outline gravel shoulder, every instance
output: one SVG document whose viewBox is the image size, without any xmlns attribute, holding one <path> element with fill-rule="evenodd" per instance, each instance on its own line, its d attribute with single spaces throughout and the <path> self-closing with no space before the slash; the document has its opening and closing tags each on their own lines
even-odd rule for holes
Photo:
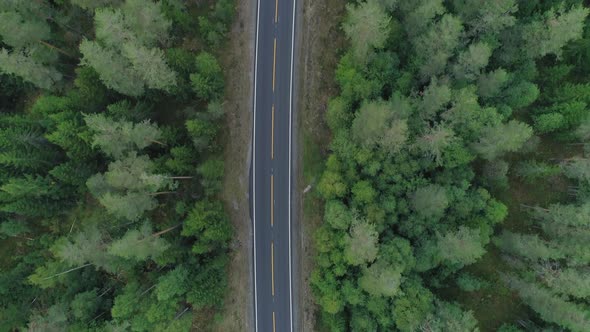
<svg viewBox="0 0 590 332">
<path fill-rule="evenodd" d="M 345 42 L 340 25 L 341 19 L 345 12 L 345 1 L 337 0 L 300 0 L 300 18 L 298 24 L 298 44 L 296 58 L 296 77 L 297 81 L 296 102 L 295 133 L 293 139 L 294 154 L 297 164 L 295 168 L 294 211 L 299 231 L 293 238 L 296 249 L 296 280 L 295 285 L 299 325 L 298 331 L 317 331 L 317 309 L 310 286 L 310 280 L 314 265 L 315 250 L 313 236 L 323 217 L 323 203 L 315 193 L 315 185 L 321 174 L 331 135 L 325 123 L 325 115 L 329 98 L 337 94 L 338 90 L 333 78 L 341 50 L 343 49 Z"/>
<path fill-rule="evenodd" d="M 253 60 L 254 49 L 256 0 L 236 0 L 236 17 L 229 36 L 225 51 L 220 57 L 224 72 L 226 87 L 224 108 L 226 115 L 225 129 L 223 127 L 224 144 L 225 176 L 222 198 L 229 213 L 234 230 L 234 238 L 228 271 L 228 288 L 223 309 L 217 318 L 213 330 L 221 332 L 234 331 L 251 331 L 253 327 L 253 306 L 252 295 L 253 291 L 252 268 L 252 225 L 250 217 L 249 192 L 249 180 L 251 152 L 252 118 Z"/>
</svg>

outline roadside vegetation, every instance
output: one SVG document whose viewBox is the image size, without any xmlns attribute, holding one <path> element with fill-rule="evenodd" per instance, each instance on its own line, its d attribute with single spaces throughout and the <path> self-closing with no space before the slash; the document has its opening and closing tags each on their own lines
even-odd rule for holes
<svg viewBox="0 0 590 332">
<path fill-rule="evenodd" d="M 589 256 L 588 248 L 590 161 L 586 158 L 590 129 L 589 96 L 590 31 L 587 21 L 589 11 L 581 0 L 519 1 L 366 0 L 349 2 L 341 28 L 350 45 L 342 54 L 334 75 L 340 92 L 329 101 L 326 121 L 332 133 L 329 155 L 315 192 L 324 202 L 324 220 L 315 233 L 316 267 L 310 279 L 320 312 L 319 327 L 331 331 L 493 331 L 557 330 L 586 331 L 590 325 Z M 508 313 L 501 308 L 515 309 Z"/>
<path fill-rule="evenodd" d="M 147 1 L 140 0 L 0 1 L 0 331 L 183 331 L 209 329 L 225 297 L 232 228 L 219 196 L 223 181 L 224 169 L 219 131 L 222 126 L 224 81 L 222 69 L 217 59 L 234 16 L 233 0 L 186 2 L 177 0 Z"/>
</svg>

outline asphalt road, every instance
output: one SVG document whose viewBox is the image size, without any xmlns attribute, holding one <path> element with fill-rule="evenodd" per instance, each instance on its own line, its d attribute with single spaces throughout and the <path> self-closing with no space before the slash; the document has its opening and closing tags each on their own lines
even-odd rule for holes
<svg viewBox="0 0 590 332">
<path fill-rule="evenodd" d="M 295 0 L 258 0 L 255 62 L 253 146 L 252 171 L 252 202 L 253 230 L 255 331 L 262 332 L 272 331 L 287 332 L 293 331 L 293 326 L 291 224 L 291 133 L 293 77 L 293 56 L 295 13 Z"/>
</svg>

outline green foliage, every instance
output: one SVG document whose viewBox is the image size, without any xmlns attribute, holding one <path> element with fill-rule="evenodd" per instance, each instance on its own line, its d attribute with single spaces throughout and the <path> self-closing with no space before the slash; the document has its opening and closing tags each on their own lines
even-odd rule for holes
<svg viewBox="0 0 590 332">
<path fill-rule="evenodd" d="M 130 230 L 121 238 L 111 243 L 111 244 L 108 250 L 109 254 L 128 259 L 134 259 L 140 261 L 144 261 L 149 258 L 156 258 L 171 246 L 167 242 L 158 235 L 152 234 L 152 229 L 150 223 L 144 223 L 138 230 Z"/>
<path fill-rule="evenodd" d="M 224 173 L 224 165 L 223 160 L 219 159 L 209 159 L 204 162 L 197 168 L 197 172 L 201 178 L 201 183 L 207 195 L 213 196 L 221 191 L 222 187 L 222 181 Z"/>
<path fill-rule="evenodd" d="M 563 5 L 556 10 L 552 8 L 543 14 L 543 18 L 539 20 L 535 20 L 523 27 L 522 38 L 525 44 L 521 46 L 527 56 L 532 57 L 541 57 L 549 54 L 553 54 L 559 57 L 563 47 L 569 41 L 580 38 L 584 27 L 584 21 L 589 12 L 588 9 L 581 6 L 577 6 L 567 10 Z"/>
<path fill-rule="evenodd" d="M 0 236 L 6 243 L 0 265 L 0 331 L 190 331 L 194 322 L 208 329 L 213 323 L 193 316 L 193 311 L 213 312 L 221 308 L 227 287 L 228 251 L 232 233 L 223 205 L 217 197 L 223 182 L 224 168 L 215 139 L 223 114 L 223 71 L 217 62 L 195 60 L 194 45 L 205 54 L 218 54 L 224 50 L 208 48 L 202 41 L 215 39 L 219 45 L 233 21 L 234 0 L 217 0 L 210 9 L 179 1 L 105 0 L 0 1 L 0 100 Z M 209 93 L 216 101 L 195 98 L 190 79 L 192 73 L 204 75 Z M 211 30 L 198 31 L 199 21 L 208 23 Z M 198 197 L 199 203 L 188 215 L 185 206 L 191 206 Z M 178 182 L 166 173 L 181 175 L 183 180 Z M 182 226 L 185 237 L 177 237 Z"/>
<path fill-rule="evenodd" d="M 482 256 L 486 252 L 482 246 L 479 230 L 461 226 L 457 232 L 450 232 L 438 237 L 437 251 L 441 260 L 447 264 L 451 264 L 468 265 L 473 263 Z"/>
<path fill-rule="evenodd" d="M 144 87 L 138 73 L 133 71 L 129 62 L 114 51 L 103 47 L 99 43 L 92 41 L 84 40 L 80 45 L 80 51 L 84 56 L 82 63 L 91 67 L 99 74 L 102 81 L 106 86 L 118 92 L 132 96 L 138 96 L 144 93 Z"/>
<path fill-rule="evenodd" d="M 190 212 L 186 220 L 183 225 L 182 236 L 192 236 L 197 237 L 192 249 L 194 253 L 201 254 L 217 250 L 226 248 L 228 242 L 232 235 L 231 227 L 227 216 L 224 211 L 223 206 L 220 201 L 214 201 L 204 200 L 196 203 L 194 208 Z"/>
<path fill-rule="evenodd" d="M 85 116 L 84 119 L 87 125 L 94 134 L 92 145 L 94 147 L 98 146 L 104 152 L 108 155 L 115 158 L 121 158 L 129 152 L 141 150 L 154 143 L 160 143 L 157 141 L 161 136 L 161 132 L 156 125 L 151 124 L 148 120 L 136 124 L 126 121 L 114 121 L 103 114 L 91 114 Z"/>
<path fill-rule="evenodd" d="M 158 190 L 173 189 L 175 185 L 171 178 L 164 175 L 152 173 L 154 168 L 153 162 L 146 156 L 138 156 L 134 153 L 130 153 L 127 157 L 110 163 L 108 167 L 108 171 L 103 174 L 99 173 L 89 178 L 86 184 L 90 192 L 113 216 L 133 221 L 139 220 L 146 211 L 154 209 L 157 204 L 155 196 L 162 193 Z"/>
<path fill-rule="evenodd" d="M 458 18 L 450 14 L 445 14 L 438 22 L 434 23 L 432 28 L 427 30 L 425 33 L 412 40 L 415 48 L 416 57 L 414 61 L 419 68 L 419 72 L 420 78 L 424 81 L 443 72 L 448 64 L 448 61 L 459 44 L 459 37 L 463 30 L 461 22 Z"/>
<path fill-rule="evenodd" d="M 80 7 L 87 10 L 92 10 L 109 5 L 115 5 L 121 2 L 120 0 L 70 0 L 71 3 Z"/>
<path fill-rule="evenodd" d="M 476 320 L 471 311 L 465 312 L 457 305 L 441 301 L 435 301 L 435 311 L 427 317 L 420 327 L 422 330 L 439 331 L 468 331 L 472 332 L 479 331 L 477 320 Z"/>
<path fill-rule="evenodd" d="M 200 16 L 198 19 L 199 28 L 205 41 L 212 47 L 219 47 L 230 28 L 230 25 L 235 15 L 235 5 L 233 0 L 220 0 L 216 1 L 212 11 L 208 16 Z"/>
<path fill-rule="evenodd" d="M 462 290 L 467 292 L 471 292 L 481 290 L 481 289 L 490 287 L 491 285 L 490 283 L 475 276 L 471 274 L 465 272 L 460 274 L 456 281 L 457 286 Z"/>
<path fill-rule="evenodd" d="M 558 297 L 553 296 L 549 291 L 532 283 L 528 283 L 513 276 L 504 276 L 510 287 L 516 290 L 523 299 L 526 302 L 540 315 L 543 320 L 554 323 L 562 327 L 575 331 L 584 331 L 590 322 L 587 316 L 587 312 L 584 307 L 577 304 Z"/>
<path fill-rule="evenodd" d="M 473 144 L 473 149 L 484 158 L 489 160 L 497 158 L 507 152 L 514 152 L 519 150 L 522 146 L 532 135 L 532 130 L 527 124 L 513 120 L 505 124 L 499 124 L 492 127 L 488 127 L 483 130 L 481 138 Z"/>
<path fill-rule="evenodd" d="M 467 50 L 459 55 L 456 63 L 453 68 L 453 73 L 458 80 L 465 80 L 472 81 L 477 79 L 483 69 L 487 66 L 492 53 L 492 48 L 487 44 L 482 42 L 475 44 L 471 44 Z"/>
<path fill-rule="evenodd" d="M 351 265 L 360 265 L 373 262 L 377 255 L 378 249 L 377 245 L 378 235 L 373 225 L 365 221 L 361 221 L 355 220 L 350 227 L 349 235 L 345 237 L 345 250 L 344 255 L 347 262 Z"/>
<path fill-rule="evenodd" d="M 7 74 L 12 74 L 21 77 L 24 81 L 29 82 L 42 89 L 51 90 L 55 89 L 57 83 L 61 81 L 63 76 L 60 72 L 45 63 L 36 61 L 30 54 L 17 50 L 10 52 L 5 49 L 0 49 L 0 69 Z"/>
<path fill-rule="evenodd" d="M 351 42 L 352 46 L 352 50 L 356 60 L 362 63 L 366 63 L 372 50 L 383 48 L 388 37 L 389 25 L 391 18 L 376 0 L 368 0 L 357 5 L 349 4 L 347 7 L 348 14 L 343 24 L 343 29 L 346 35 Z"/>
<path fill-rule="evenodd" d="M 199 151 L 206 150 L 210 150 L 214 149 L 213 142 L 217 135 L 218 129 L 218 125 L 215 123 L 206 119 L 199 119 L 186 120 L 185 125 L 186 129 L 189 135 L 192 139 L 193 146 Z"/>
<path fill-rule="evenodd" d="M 446 208 L 448 207 L 449 203 L 445 189 L 443 187 L 436 185 L 431 185 L 417 189 L 412 198 L 412 206 L 416 213 L 425 218 L 437 220 L 442 217 Z"/>
<path fill-rule="evenodd" d="M 359 286 L 368 293 L 374 296 L 386 296 L 393 297 L 398 293 L 400 286 L 402 275 L 401 277 L 401 272 L 394 267 L 385 262 L 378 260 L 369 267 L 364 270 L 359 280 Z"/>
<path fill-rule="evenodd" d="M 190 75 L 190 81 L 191 79 L 193 89 L 198 97 L 206 101 L 213 101 L 221 99 L 223 95 L 224 82 L 223 81 L 223 74 L 220 66 L 216 58 L 208 52 L 201 52 L 195 59 L 195 72 Z"/>
<path fill-rule="evenodd" d="M 83 55 L 83 63 L 94 68 L 106 86 L 118 92 L 131 96 L 137 97 L 143 94 L 146 88 L 157 89 L 170 92 L 176 85 L 176 73 L 171 70 L 166 62 L 163 50 L 154 46 L 166 42 L 169 37 L 169 31 L 171 23 L 163 14 L 160 2 L 145 2 L 137 0 L 127 0 L 118 8 L 98 8 L 95 13 L 95 20 L 97 41 L 83 40 L 80 46 L 80 50 Z"/>
<path fill-rule="evenodd" d="M 547 164 L 547 163 L 540 162 L 534 161 L 523 161 L 517 165 L 514 174 L 528 182 L 532 183 L 536 180 L 542 179 L 546 179 L 559 174 L 561 171 L 559 167 L 560 166 Z"/>
</svg>

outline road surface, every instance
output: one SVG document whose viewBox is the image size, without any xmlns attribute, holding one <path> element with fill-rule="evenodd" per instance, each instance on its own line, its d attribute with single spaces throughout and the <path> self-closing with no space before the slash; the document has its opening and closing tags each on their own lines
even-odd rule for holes
<svg viewBox="0 0 590 332">
<path fill-rule="evenodd" d="M 254 110 L 252 174 L 252 197 L 254 273 L 254 295 L 255 331 L 260 332 L 272 331 L 289 332 L 293 331 L 292 257 L 291 240 L 291 135 L 293 76 L 293 58 L 295 15 L 295 0 L 258 0 L 255 55 Z"/>
</svg>

